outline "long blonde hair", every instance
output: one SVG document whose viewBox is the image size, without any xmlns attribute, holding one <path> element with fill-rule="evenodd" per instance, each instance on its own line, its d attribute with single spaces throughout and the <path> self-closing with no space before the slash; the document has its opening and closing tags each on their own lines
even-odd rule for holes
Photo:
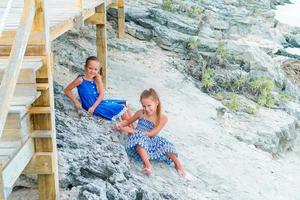
<svg viewBox="0 0 300 200">
<path fill-rule="evenodd" d="M 156 114 L 157 118 L 155 124 L 155 126 L 158 126 L 160 122 L 161 114 L 161 103 L 158 95 L 156 91 L 152 88 L 151 88 L 147 90 L 144 90 L 140 96 L 140 102 L 142 102 L 142 99 L 151 97 L 156 101 L 158 101 L 157 109 L 156 110 Z"/>
</svg>

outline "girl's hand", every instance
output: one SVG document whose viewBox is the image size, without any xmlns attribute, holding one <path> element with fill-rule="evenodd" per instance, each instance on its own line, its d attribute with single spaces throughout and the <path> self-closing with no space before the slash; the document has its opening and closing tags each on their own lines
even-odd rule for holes
<svg viewBox="0 0 300 200">
<path fill-rule="evenodd" d="M 127 122 L 126 121 L 122 121 L 117 123 L 116 124 L 116 128 L 117 130 L 121 130 L 122 127 L 126 126 Z"/>
<path fill-rule="evenodd" d="M 82 109 L 81 103 L 80 102 L 76 102 L 75 105 L 76 109 L 78 110 Z"/>
<path fill-rule="evenodd" d="M 93 113 L 95 109 L 93 106 L 89 108 L 88 111 L 90 114 L 94 114 Z"/>
<path fill-rule="evenodd" d="M 121 130 L 122 127 L 121 122 L 119 122 L 115 124 L 115 126 L 117 130 Z"/>
<path fill-rule="evenodd" d="M 150 138 L 153 136 L 150 136 L 149 132 L 144 131 L 146 132 L 143 133 Z"/>
</svg>

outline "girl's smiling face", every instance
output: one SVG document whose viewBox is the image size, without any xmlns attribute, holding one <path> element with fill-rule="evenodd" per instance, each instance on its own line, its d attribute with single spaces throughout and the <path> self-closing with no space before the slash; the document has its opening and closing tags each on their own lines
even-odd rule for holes
<svg viewBox="0 0 300 200">
<path fill-rule="evenodd" d="M 87 78 L 93 79 L 99 72 L 100 70 L 100 63 L 97 61 L 92 60 L 90 61 L 89 62 L 86 68 L 86 73 L 85 71 Z"/>
<path fill-rule="evenodd" d="M 141 103 L 143 107 L 144 112 L 148 115 L 150 116 L 155 115 L 156 115 L 157 105 L 158 107 L 159 102 L 155 100 L 151 97 L 147 97 L 149 98 L 143 98 L 141 99 Z"/>
</svg>

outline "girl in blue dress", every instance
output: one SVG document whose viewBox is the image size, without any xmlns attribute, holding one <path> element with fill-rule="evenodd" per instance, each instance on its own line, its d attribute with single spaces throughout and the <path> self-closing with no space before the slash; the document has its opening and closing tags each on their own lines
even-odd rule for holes
<svg viewBox="0 0 300 200">
<path fill-rule="evenodd" d="M 104 90 L 102 81 L 101 76 L 99 73 L 100 69 L 100 63 L 96 56 L 91 56 L 87 58 L 85 65 L 85 71 L 84 75 L 79 76 L 66 87 L 64 91 L 67 96 L 72 100 L 78 110 L 83 109 L 94 115 L 110 120 L 114 120 L 121 116 L 123 119 L 127 119 L 130 117 L 130 113 L 125 111 L 127 111 L 126 100 L 108 99 L 103 99 L 104 95 Z M 71 90 L 77 86 L 79 96 L 81 101 L 81 104 L 78 100 L 72 93 Z"/>
<path fill-rule="evenodd" d="M 127 132 L 130 136 L 126 145 L 126 152 L 136 160 L 142 160 L 144 164 L 143 170 L 146 174 L 150 174 L 152 170 L 150 160 L 161 160 L 166 161 L 169 165 L 173 161 L 176 169 L 180 176 L 184 176 L 184 171 L 180 162 L 177 157 L 177 153 L 173 144 L 164 138 L 157 135 L 167 122 L 167 117 L 161 113 L 161 104 L 158 95 L 154 89 L 150 88 L 149 90 L 144 90 L 140 97 L 140 101 L 143 107 L 143 109 L 138 110 L 133 116 L 128 119 L 123 121 L 116 124 L 116 129 Z M 127 126 L 137 120 L 139 121 L 135 129 Z"/>
</svg>

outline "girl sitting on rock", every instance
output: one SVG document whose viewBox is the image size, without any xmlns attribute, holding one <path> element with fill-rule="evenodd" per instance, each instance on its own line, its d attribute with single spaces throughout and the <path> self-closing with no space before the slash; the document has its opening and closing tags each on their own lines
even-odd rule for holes
<svg viewBox="0 0 300 200">
<path fill-rule="evenodd" d="M 143 109 L 138 110 L 132 117 L 116 124 L 116 129 L 127 132 L 130 136 L 126 145 L 126 152 L 136 160 L 142 160 L 144 164 L 143 172 L 149 175 L 153 171 L 149 160 L 163 160 L 170 164 L 174 162 L 176 170 L 177 170 L 180 176 L 184 176 L 184 171 L 179 160 L 177 158 L 177 154 L 174 145 L 163 137 L 158 136 L 158 134 L 167 122 L 167 117 L 161 113 L 161 103 L 157 94 L 154 89 L 150 88 L 149 90 L 144 90 L 140 97 L 140 101 L 143 107 Z M 136 130 L 127 126 L 132 123 L 138 119 Z"/>
<path fill-rule="evenodd" d="M 126 104 L 126 100 L 107 99 L 103 99 L 104 95 L 104 90 L 102 81 L 101 76 L 99 73 L 100 69 L 100 63 L 96 56 L 91 56 L 86 59 L 84 75 L 80 75 L 67 86 L 64 90 L 65 94 L 72 100 L 78 110 L 83 109 L 87 111 L 91 114 L 110 120 L 114 120 L 121 116 L 123 119 L 127 119 L 130 117 L 130 113 L 126 112 L 127 109 Z M 71 90 L 77 86 L 78 93 L 81 101 L 81 104 L 78 100 L 72 93 Z"/>
</svg>

